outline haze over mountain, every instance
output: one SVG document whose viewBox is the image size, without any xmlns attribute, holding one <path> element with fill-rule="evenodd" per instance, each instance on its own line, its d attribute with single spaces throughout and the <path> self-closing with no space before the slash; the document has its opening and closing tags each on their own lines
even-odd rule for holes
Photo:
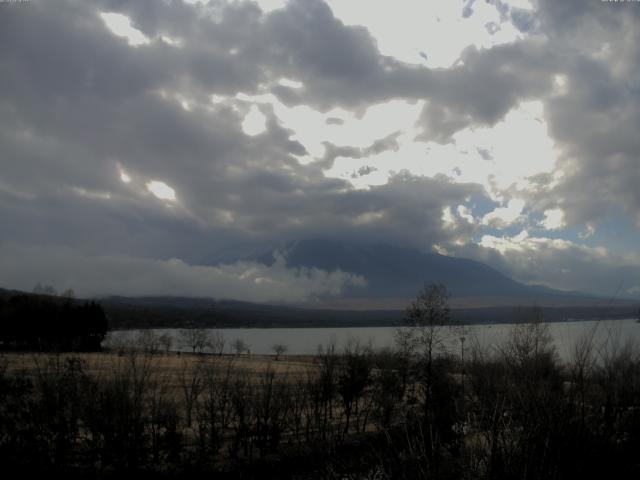
<svg viewBox="0 0 640 480">
<path fill-rule="evenodd" d="M 316 269 L 327 272 L 341 271 L 361 277 L 365 282 L 345 286 L 340 295 L 330 300 L 326 298 L 317 300 L 314 304 L 321 306 L 394 309 L 404 307 L 409 299 L 413 298 L 425 283 L 444 283 L 451 293 L 454 304 L 495 305 L 539 302 L 546 303 L 564 303 L 567 299 L 592 298 L 590 295 L 556 290 L 536 285 L 526 285 L 512 279 L 495 269 L 477 261 L 463 258 L 458 258 L 386 244 L 350 243 L 327 239 L 315 238 L 291 242 L 248 257 L 241 260 L 271 267 L 283 261 L 288 269 Z"/>
</svg>

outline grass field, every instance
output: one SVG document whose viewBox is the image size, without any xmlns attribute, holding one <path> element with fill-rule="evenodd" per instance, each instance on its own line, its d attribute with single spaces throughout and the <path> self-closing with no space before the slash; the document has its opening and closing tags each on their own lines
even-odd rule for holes
<svg viewBox="0 0 640 480">
<path fill-rule="evenodd" d="M 295 377 L 303 376 L 316 369 L 316 358 L 312 356 L 294 355 L 282 356 L 277 361 L 274 356 L 266 355 L 219 355 L 177 353 L 146 355 L 136 352 L 126 354 L 106 353 L 63 353 L 59 354 L 26 352 L 5 352 L 0 355 L 0 364 L 8 374 L 18 373 L 27 376 L 33 376 L 57 363 L 62 364 L 69 359 L 81 359 L 85 372 L 96 377 L 109 376 L 131 366 L 132 361 L 142 363 L 153 372 L 162 375 L 165 380 L 179 379 L 185 371 L 192 371 L 197 367 L 212 368 L 222 370 L 230 369 L 258 376 L 268 370 L 280 375 Z M 171 385 L 177 383 L 170 380 Z"/>
</svg>

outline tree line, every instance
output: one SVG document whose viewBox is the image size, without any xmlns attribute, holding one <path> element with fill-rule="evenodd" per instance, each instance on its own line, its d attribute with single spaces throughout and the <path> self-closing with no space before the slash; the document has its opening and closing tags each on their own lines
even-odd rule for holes
<svg viewBox="0 0 640 480">
<path fill-rule="evenodd" d="M 7 350 L 54 351 L 99 351 L 108 329 L 108 322 L 102 307 L 93 301 L 81 302 L 73 300 L 71 296 L 57 297 L 46 295 L 35 295 L 19 294 L 0 298 L 0 349 Z"/>
</svg>

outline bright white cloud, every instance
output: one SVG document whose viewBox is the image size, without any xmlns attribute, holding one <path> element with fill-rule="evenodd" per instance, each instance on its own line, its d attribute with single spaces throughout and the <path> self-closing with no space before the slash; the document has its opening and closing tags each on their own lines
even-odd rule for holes
<svg viewBox="0 0 640 480">
<path fill-rule="evenodd" d="M 157 180 L 152 180 L 146 184 L 148 191 L 158 198 L 164 200 L 174 201 L 176 198 L 176 193 L 174 189 L 165 183 Z"/>
<path fill-rule="evenodd" d="M 254 0 L 260 7 L 265 13 L 269 13 L 275 10 L 285 7 L 289 0 Z"/>
<path fill-rule="evenodd" d="M 558 156 L 554 141 L 550 138 L 540 102 L 522 103 L 493 127 L 467 128 L 456 133 L 451 144 L 415 141 L 418 131 L 415 127 L 417 108 L 424 102 L 418 102 L 414 105 L 404 103 L 406 110 L 402 116 L 389 110 L 386 117 L 387 125 L 397 126 L 404 133 L 398 137 L 399 149 L 359 159 L 337 157 L 332 168 L 325 172 L 326 176 L 347 179 L 358 188 L 366 188 L 370 186 L 385 184 L 392 173 L 406 170 L 413 174 L 433 177 L 440 174 L 446 175 L 456 182 L 482 184 L 494 200 L 502 200 L 506 190 L 513 186 L 526 191 L 531 188 L 527 178 L 536 174 L 553 172 Z M 374 175 L 352 178 L 352 173 L 365 165 L 374 166 L 377 170 Z M 388 127 L 386 131 L 381 129 L 376 132 L 379 139 L 393 128 Z M 366 140 L 372 141 L 377 137 L 365 136 Z M 406 124 L 410 118 L 411 125 Z"/>
<path fill-rule="evenodd" d="M 489 2 L 480 1 L 473 3 L 473 14 L 467 18 L 463 17 L 464 3 L 447 0 L 397 0 L 393 2 L 368 2 L 364 8 L 361 3 L 341 0 L 327 0 L 336 16 L 348 25 L 360 25 L 366 27 L 376 40 L 382 54 L 394 57 L 406 63 L 421 64 L 434 68 L 447 68 L 454 64 L 464 49 L 472 45 L 478 48 L 486 48 L 515 41 L 523 36 L 511 22 L 501 23 L 500 15 L 496 7 Z M 491 33 L 487 27 L 490 22 L 499 27 Z"/>
<path fill-rule="evenodd" d="M 464 219 L 465 220 L 469 223 L 474 224 L 475 222 L 475 218 L 474 218 L 471 210 L 465 206 L 460 204 L 457 208 L 457 212 L 459 217 Z"/>
<path fill-rule="evenodd" d="M 500 228 L 504 228 L 516 223 L 521 219 L 525 203 L 523 199 L 512 199 L 507 202 L 506 206 L 497 208 L 485 215 L 482 220 L 482 224 L 485 225 Z"/>
<path fill-rule="evenodd" d="M 452 208 L 448 206 L 443 209 L 442 214 L 442 221 L 445 228 L 451 228 L 455 226 L 456 222 L 455 218 L 451 209 Z"/>
<path fill-rule="evenodd" d="M 537 250 L 545 248 L 552 248 L 556 250 L 565 250 L 576 245 L 569 241 L 561 239 L 554 239 L 543 237 L 530 237 L 527 231 L 525 230 L 514 236 L 503 236 L 499 237 L 491 235 L 483 235 L 478 245 L 496 250 L 503 254 L 509 252 L 524 252 L 528 250 Z M 606 250 L 603 249 L 599 252 L 605 256 Z"/>
<path fill-rule="evenodd" d="M 488 187 L 488 191 L 498 192 L 508 188 L 514 184 L 526 187 L 526 178 L 534 175 L 553 171 L 558 155 L 553 141 L 548 132 L 548 128 L 544 118 L 543 104 L 536 101 L 521 104 L 515 109 L 508 113 L 504 119 L 493 127 L 488 127 L 475 129 L 471 128 L 460 131 L 453 136 L 458 153 L 468 152 L 467 156 L 459 155 L 460 180 L 480 183 Z"/>
<path fill-rule="evenodd" d="M 248 113 L 245 117 L 242 123 L 242 128 L 244 133 L 249 136 L 255 136 L 260 134 L 266 131 L 266 117 L 259 109 L 256 105 L 253 105 Z"/>
<path fill-rule="evenodd" d="M 270 104 L 283 127 L 295 132 L 291 139 L 303 144 L 312 158 L 300 158 L 301 164 L 323 157 L 325 152 L 324 141 L 336 145 L 363 148 L 395 132 L 403 132 L 398 138 L 400 148 L 359 159 L 337 157 L 331 168 L 325 171 L 326 176 L 347 180 L 357 188 L 384 185 L 393 174 L 405 170 L 415 175 L 435 176 L 442 173 L 457 182 L 480 183 L 495 200 L 501 200 L 504 191 L 514 185 L 524 191 L 531 187 L 526 178 L 541 173 L 553 172 L 559 154 L 548 132 L 542 101 L 523 102 L 507 114 L 504 119 L 492 127 L 466 128 L 454 134 L 452 142 L 444 145 L 434 142 L 423 142 L 414 140 L 420 132 L 416 123 L 425 104 L 423 100 L 414 102 L 396 100 L 370 106 L 360 118 L 345 110 L 337 109 L 324 113 L 305 105 L 288 107 L 271 94 L 250 96 L 239 93 L 236 98 L 242 101 Z M 254 105 L 242 125 L 246 134 L 258 134 L 264 130 L 264 117 Z M 364 176 L 354 176 L 355 171 L 372 164 L 377 172 Z M 340 123 L 327 122 L 330 119 L 339 119 Z"/>
<path fill-rule="evenodd" d="M 550 209 L 543 212 L 544 217 L 540 223 L 542 227 L 548 230 L 556 230 L 566 227 L 564 212 L 560 209 Z"/>
<path fill-rule="evenodd" d="M 262 103 L 271 105 L 277 118 L 283 127 L 293 131 L 292 139 L 300 142 L 307 150 L 313 158 L 321 158 L 325 152 L 324 142 L 329 142 L 336 145 L 363 148 L 369 146 L 372 142 L 398 131 L 412 131 L 424 105 L 424 101 L 410 102 L 403 100 L 395 100 L 370 106 L 360 117 L 349 111 L 337 108 L 323 113 L 306 105 L 286 106 L 271 94 L 250 96 L 245 94 L 239 94 L 235 97 L 240 101 Z M 328 172 L 326 176 L 340 176 L 337 172 Z M 329 121 L 338 119 L 339 124 Z"/>
<path fill-rule="evenodd" d="M 148 44 L 151 41 L 143 33 L 132 26 L 129 18 L 123 14 L 102 12 L 100 15 L 108 28 L 113 34 L 125 38 L 130 46 L 136 46 Z"/>
<path fill-rule="evenodd" d="M 303 88 L 304 84 L 303 83 L 299 81 L 286 78 L 280 78 L 278 82 L 279 85 L 291 88 L 298 89 Z"/>
<path fill-rule="evenodd" d="M 514 236 L 483 236 L 478 245 L 485 248 L 474 253 L 476 259 L 489 263 L 515 279 L 527 283 L 541 283 L 553 288 L 603 293 L 618 298 L 622 293 L 637 295 L 636 287 L 640 278 L 640 259 L 637 255 L 623 256 L 617 255 L 602 246 L 591 247 L 579 244 L 565 239 L 530 236 L 525 230 Z"/>
<path fill-rule="evenodd" d="M 563 95 L 567 93 L 567 86 L 568 80 L 566 75 L 562 74 L 556 74 L 553 79 L 553 93 L 556 95 Z"/>
<path fill-rule="evenodd" d="M 177 47 L 179 48 L 183 46 L 184 42 L 181 38 L 177 38 L 171 37 L 164 35 L 160 35 L 160 40 L 172 46 Z"/>
</svg>

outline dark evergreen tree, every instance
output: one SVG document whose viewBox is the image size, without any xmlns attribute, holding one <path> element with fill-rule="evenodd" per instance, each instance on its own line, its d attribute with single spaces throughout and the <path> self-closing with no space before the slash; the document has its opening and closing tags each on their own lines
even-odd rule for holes
<svg viewBox="0 0 640 480">
<path fill-rule="evenodd" d="M 12 296 L 7 299 L 0 299 L 0 348 L 7 350 L 64 351 L 100 351 L 100 346 L 108 330 L 107 318 L 101 306 L 93 301 L 81 303 L 71 300 L 45 296 L 20 294 Z"/>
</svg>

